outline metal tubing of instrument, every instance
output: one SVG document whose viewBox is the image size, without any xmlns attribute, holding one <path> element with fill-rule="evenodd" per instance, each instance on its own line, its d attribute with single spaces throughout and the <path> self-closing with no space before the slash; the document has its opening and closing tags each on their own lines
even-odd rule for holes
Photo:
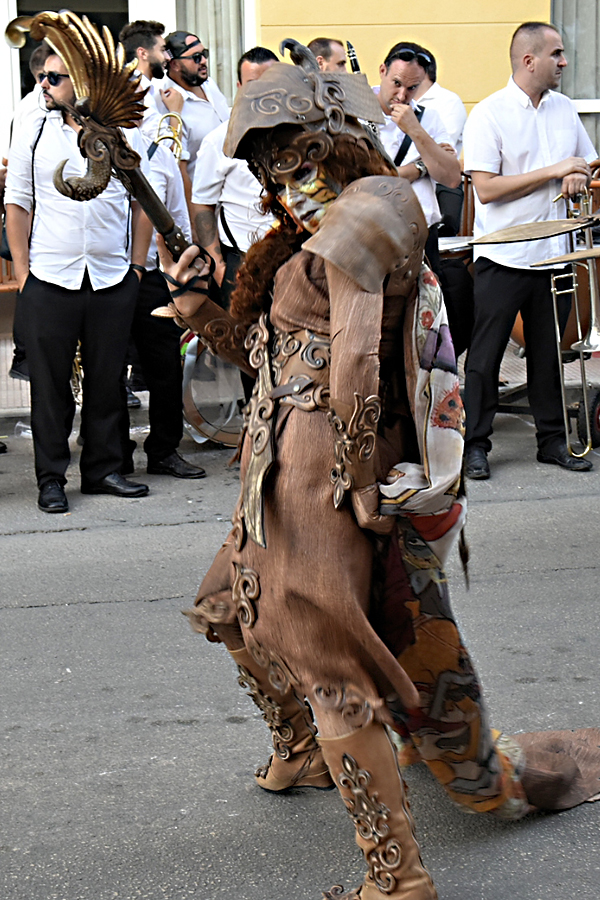
<svg viewBox="0 0 600 900">
<path fill-rule="evenodd" d="M 600 350 L 600 295 L 598 282 L 597 268 L 594 259 L 588 259 L 586 263 L 588 270 L 590 301 L 590 324 L 587 337 L 572 344 L 572 349 L 578 352 L 596 352 Z M 593 238 L 591 229 L 585 229 L 585 235 L 586 249 L 593 249 Z M 582 207 L 585 215 L 589 215 L 590 199 L 589 193 L 587 193 L 582 199 Z"/>
<path fill-rule="evenodd" d="M 183 129 L 183 121 L 180 115 L 174 112 L 169 112 L 161 117 L 158 123 L 156 136 L 153 143 L 156 145 L 163 141 L 168 140 L 173 143 L 172 152 L 178 162 L 181 159 L 183 148 L 181 137 Z M 161 133 L 162 126 L 165 119 L 167 122 L 166 131 Z M 171 119 L 175 119 L 176 123 L 174 126 L 171 122 Z"/>
<path fill-rule="evenodd" d="M 578 311 L 577 294 L 577 277 L 573 267 L 573 273 L 551 274 L 551 289 L 553 305 L 556 343 L 558 358 L 559 374 L 566 445 L 569 453 L 572 457 L 579 458 L 585 457 L 592 448 L 592 443 L 589 422 L 589 413 L 587 399 L 587 387 L 585 379 L 585 365 L 583 355 L 580 351 L 580 365 L 582 372 L 582 384 L 583 400 L 587 424 L 586 445 L 582 453 L 577 453 L 571 444 L 569 432 L 570 428 L 561 349 L 561 343 L 560 324 L 558 306 L 558 296 L 570 294 L 575 302 L 578 327 L 578 334 L 581 333 Z M 558 290 L 557 283 L 563 279 L 572 279 L 571 287 L 562 290 Z"/>
</svg>

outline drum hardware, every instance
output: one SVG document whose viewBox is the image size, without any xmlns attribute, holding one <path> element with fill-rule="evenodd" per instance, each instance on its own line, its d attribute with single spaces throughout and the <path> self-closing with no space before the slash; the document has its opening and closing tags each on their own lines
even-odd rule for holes
<svg viewBox="0 0 600 900">
<path fill-rule="evenodd" d="M 571 272 L 551 274 L 551 289 L 555 326 L 555 334 L 559 365 L 562 407 L 567 448 L 570 455 L 578 458 L 585 457 L 593 447 L 600 443 L 596 419 L 600 414 L 600 393 L 596 394 L 591 405 L 588 395 L 588 384 L 585 362 L 595 352 L 600 350 L 600 296 L 595 258 L 600 258 L 600 247 L 593 247 L 592 227 L 598 224 L 600 211 L 590 214 L 591 197 L 587 190 L 581 198 L 579 215 L 568 210 L 568 218 L 513 226 L 481 237 L 470 242 L 474 244 L 507 243 L 542 239 L 564 234 L 569 236 L 572 252 L 531 265 L 536 268 L 551 265 L 570 264 Z M 569 294 L 574 300 L 573 304 L 577 338 L 571 345 L 571 350 L 562 351 L 558 307 L 558 297 Z M 562 364 L 579 359 L 583 397 L 579 403 L 579 410 L 569 407 Z M 577 266 L 585 266 L 588 271 L 590 298 L 590 323 L 587 335 L 583 337 L 581 309 L 579 301 L 580 286 L 577 276 Z M 569 437 L 569 418 L 574 415 L 578 417 L 578 435 L 584 450 L 578 453 L 573 447 Z M 574 250 L 574 237 L 578 231 L 584 232 L 586 249 Z M 593 421 L 589 410 L 593 408 Z M 563 199 L 562 194 L 555 199 Z"/>
<path fill-rule="evenodd" d="M 584 232 L 586 248 L 549 260 L 533 265 L 537 267 L 560 262 L 570 263 L 570 273 L 551 274 L 551 286 L 555 323 L 555 331 L 559 364 L 560 381 L 567 448 L 570 455 L 577 458 L 582 458 L 588 454 L 593 445 L 587 386 L 586 357 L 600 350 L 600 296 L 597 269 L 594 259 L 600 255 L 600 248 L 594 248 L 591 229 L 585 225 Z M 582 388 L 582 402 L 585 424 L 584 450 L 580 454 L 573 449 L 569 436 L 569 414 L 566 396 L 558 308 L 558 296 L 571 295 L 573 302 L 577 328 L 577 339 L 570 348 L 579 356 Z M 579 286 L 577 274 L 577 266 L 584 266 L 588 273 L 590 304 L 590 320 L 587 336 L 583 337 L 579 296 Z M 587 190 L 581 195 L 580 208 L 583 214 L 572 219 L 573 222 L 590 219 L 591 196 Z M 572 231 L 570 237 L 572 248 L 574 235 Z M 570 282 L 568 286 L 561 287 L 566 281 Z"/>
<path fill-rule="evenodd" d="M 583 344 L 581 322 L 578 298 L 578 285 L 576 265 L 572 264 L 572 271 L 568 273 L 551 274 L 551 293 L 552 293 L 556 340 L 558 356 L 562 407 L 566 442 L 568 454 L 576 458 L 584 458 L 593 447 L 592 440 L 589 410 L 585 358 L 585 351 L 578 346 Z M 562 295 L 571 295 L 574 303 L 577 327 L 578 341 L 572 344 L 572 350 L 577 350 L 579 359 L 582 385 L 582 401 L 586 428 L 584 448 L 582 452 L 575 452 L 570 439 L 569 409 L 566 394 L 561 343 L 558 304 L 558 297 Z M 569 280 L 569 287 L 560 288 L 559 283 Z"/>
<path fill-rule="evenodd" d="M 535 222 L 513 226 L 500 230 L 470 241 L 473 245 L 504 243 L 521 242 L 542 239 L 578 231 L 582 229 L 588 229 L 600 223 L 600 212 L 592 215 L 582 215 L 572 218 L 551 220 L 543 222 Z"/>
<path fill-rule="evenodd" d="M 600 246 L 594 246 L 590 248 L 585 248 L 573 251 L 566 254 L 548 259 L 541 262 L 533 263 L 531 267 L 541 267 L 545 266 L 580 262 L 592 258 L 600 258 Z"/>
</svg>

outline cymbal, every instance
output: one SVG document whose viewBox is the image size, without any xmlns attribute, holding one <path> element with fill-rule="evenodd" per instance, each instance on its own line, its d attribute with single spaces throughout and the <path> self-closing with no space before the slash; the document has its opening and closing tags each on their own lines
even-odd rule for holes
<svg viewBox="0 0 600 900">
<path fill-rule="evenodd" d="M 573 262 L 600 257 L 600 245 L 592 248 L 585 248 L 560 256 L 545 260 L 542 262 L 533 263 L 531 267 L 536 267 Z"/>
<path fill-rule="evenodd" d="M 600 215 L 596 214 L 574 218 L 551 220 L 540 222 L 535 222 L 509 227 L 470 241 L 473 244 L 491 244 L 527 241 L 546 238 L 568 233 L 600 224 Z"/>
</svg>

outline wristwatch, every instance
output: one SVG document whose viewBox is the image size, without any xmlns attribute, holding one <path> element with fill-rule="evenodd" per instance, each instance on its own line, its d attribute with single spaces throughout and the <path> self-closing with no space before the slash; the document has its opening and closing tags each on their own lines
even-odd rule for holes
<svg viewBox="0 0 600 900">
<path fill-rule="evenodd" d="M 418 180 L 427 176 L 428 174 L 428 170 L 426 164 L 420 159 L 418 159 L 413 162 L 413 164 L 417 169 L 419 173 Z"/>
</svg>

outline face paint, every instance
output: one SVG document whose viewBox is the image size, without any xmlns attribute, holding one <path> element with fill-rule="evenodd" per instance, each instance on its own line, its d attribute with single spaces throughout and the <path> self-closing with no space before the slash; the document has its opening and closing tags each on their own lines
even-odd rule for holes
<svg viewBox="0 0 600 900">
<path fill-rule="evenodd" d="M 313 167 L 309 169 L 302 169 L 284 184 L 279 185 L 278 195 L 281 203 L 297 223 L 311 233 L 315 233 L 318 229 L 321 221 L 330 204 L 341 192 L 341 188 L 331 181 L 322 167 Z"/>
</svg>

